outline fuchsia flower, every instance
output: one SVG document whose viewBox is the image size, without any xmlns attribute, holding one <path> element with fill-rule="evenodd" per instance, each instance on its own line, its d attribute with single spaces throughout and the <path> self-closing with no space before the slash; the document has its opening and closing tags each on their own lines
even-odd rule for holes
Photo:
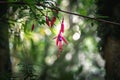
<svg viewBox="0 0 120 80">
<path fill-rule="evenodd" d="M 51 18 L 53 19 L 49 20 L 48 16 L 46 14 L 46 24 L 50 27 L 52 27 L 54 24 L 56 20 L 56 17 L 55 16 Z"/>
<path fill-rule="evenodd" d="M 59 46 L 60 49 L 62 49 L 62 41 L 64 41 L 67 45 L 67 43 L 66 39 L 62 36 L 62 33 L 59 33 L 57 37 L 55 37 L 56 39 L 56 45 Z"/>
<path fill-rule="evenodd" d="M 63 42 L 67 44 L 68 44 L 67 40 L 62 36 L 62 33 L 64 33 L 64 19 L 63 19 L 61 24 L 61 28 L 58 35 L 56 35 L 58 36 L 53 39 L 56 39 L 56 46 L 58 46 L 59 50 L 57 57 L 58 56 L 59 58 L 61 51 L 62 53 L 62 50 Z"/>
<path fill-rule="evenodd" d="M 35 26 L 33 25 L 35 24 L 32 24 L 31 31 L 33 31 Z"/>
<path fill-rule="evenodd" d="M 48 16 L 46 14 L 46 23 L 49 27 L 50 26 L 50 22 Z"/>
<path fill-rule="evenodd" d="M 58 56 L 58 58 L 62 50 L 63 42 L 67 44 L 68 44 L 67 40 L 63 37 L 61 32 L 59 32 L 58 36 L 53 39 L 56 39 L 56 47 L 57 45 L 59 49 Z"/>
<path fill-rule="evenodd" d="M 52 16 L 51 24 L 51 28 L 53 26 L 56 20 L 56 19 L 55 15 L 53 18 Z"/>
</svg>

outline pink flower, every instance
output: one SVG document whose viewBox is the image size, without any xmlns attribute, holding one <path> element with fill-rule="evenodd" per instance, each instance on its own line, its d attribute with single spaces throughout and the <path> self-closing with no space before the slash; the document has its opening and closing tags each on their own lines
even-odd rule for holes
<svg viewBox="0 0 120 80">
<path fill-rule="evenodd" d="M 56 20 L 56 17 L 54 16 L 51 21 L 51 28 L 53 26 Z"/>
<path fill-rule="evenodd" d="M 62 50 L 63 42 L 67 44 L 68 44 L 67 40 L 63 37 L 61 32 L 59 32 L 58 36 L 53 39 L 56 39 L 56 47 L 57 45 L 59 49 L 58 56 L 59 57 Z"/>
<path fill-rule="evenodd" d="M 46 14 L 46 23 L 49 27 L 50 26 L 50 22 L 48 16 Z"/>
<path fill-rule="evenodd" d="M 55 16 L 51 18 L 53 19 L 49 20 L 48 16 L 46 14 L 46 24 L 50 27 L 52 27 L 54 24 L 56 20 L 56 17 Z"/>
<path fill-rule="evenodd" d="M 33 25 L 35 24 L 32 24 L 31 31 L 33 31 L 35 26 Z"/>
</svg>

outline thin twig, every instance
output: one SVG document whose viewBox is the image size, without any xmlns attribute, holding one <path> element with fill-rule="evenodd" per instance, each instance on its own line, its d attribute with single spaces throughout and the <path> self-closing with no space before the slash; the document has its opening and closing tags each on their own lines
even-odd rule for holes
<svg viewBox="0 0 120 80">
<path fill-rule="evenodd" d="M 42 6 L 48 8 L 52 10 L 56 10 L 62 12 L 69 14 L 75 15 L 78 16 L 89 19 L 95 20 L 101 22 L 107 23 L 120 26 L 120 23 L 115 22 L 102 19 L 90 17 L 79 14 L 67 11 L 61 9 L 57 7 L 53 8 L 54 7 L 50 7 L 40 3 L 33 3 L 19 2 L 12 2 L 0 1 L 0 4 L 15 4 L 24 5 L 28 5 L 28 4 Z"/>
<path fill-rule="evenodd" d="M 120 26 L 120 23 L 115 22 L 102 19 L 95 18 L 82 15 L 75 13 L 70 12 L 62 10 L 59 11 L 70 14 L 75 15 L 86 18 L 91 19 L 102 22 L 111 24 L 118 25 Z"/>
</svg>

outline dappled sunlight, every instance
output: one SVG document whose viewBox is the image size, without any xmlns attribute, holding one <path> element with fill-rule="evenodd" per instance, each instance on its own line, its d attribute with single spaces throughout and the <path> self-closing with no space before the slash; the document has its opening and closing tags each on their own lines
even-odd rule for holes
<svg viewBox="0 0 120 80">
<path fill-rule="evenodd" d="M 73 38 L 73 40 L 78 40 L 80 37 L 80 33 L 76 33 L 78 32 L 74 33 Z"/>
<path fill-rule="evenodd" d="M 66 61 L 70 61 L 72 58 L 72 54 L 71 53 L 67 53 L 65 56 Z"/>
<path fill-rule="evenodd" d="M 69 5 L 69 1 L 67 0 L 63 0 L 61 4 L 63 5 L 60 7 L 64 6 L 64 8 L 68 6 Z"/>
<path fill-rule="evenodd" d="M 93 38 L 89 38 L 89 37 L 85 39 L 84 42 L 84 43 L 90 52 L 92 52 L 94 49 L 94 44 L 93 46 L 94 43 L 92 39 Z"/>
<path fill-rule="evenodd" d="M 51 35 L 51 31 L 47 28 L 45 30 L 46 35 L 49 35 L 47 36 Z"/>
<path fill-rule="evenodd" d="M 79 16 L 64 13 L 56 10 L 52 10 L 48 8 L 45 8 L 41 6 L 43 8 L 39 8 L 39 6 L 36 7 L 32 7 L 28 8 L 29 10 L 21 12 L 21 18 L 16 21 L 20 23 L 15 23 L 15 25 L 11 24 L 11 30 L 13 27 L 17 33 L 20 29 L 20 32 L 18 37 L 14 36 L 14 34 L 11 35 L 10 40 L 10 48 L 12 56 L 13 67 L 14 73 L 21 74 L 25 73 L 31 75 L 35 75 L 36 79 L 40 79 L 40 80 L 44 77 L 45 80 L 89 80 L 89 79 L 89 77 L 93 79 L 90 79 L 91 80 L 100 80 L 95 76 L 97 75 L 102 78 L 103 78 L 104 74 L 104 60 L 101 58 L 97 48 L 97 46 L 99 39 L 96 35 L 97 24 L 92 25 L 93 22 L 89 20 L 83 18 Z M 53 0 L 55 1 L 47 0 L 44 5 L 49 5 L 50 8 L 51 6 L 56 9 L 56 5 L 64 10 L 84 15 L 88 15 L 92 17 L 94 16 L 90 12 L 89 8 L 92 9 L 94 2 L 95 1 L 87 0 L 88 1 L 83 0 L 76 2 L 72 0 Z M 57 18 L 53 20 L 52 21 L 53 17 Z M 25 14 L 23 13 L 27 13 L 27 15 Z M 20 13 L 19 10 L 18 13 Z M 51 2 L 50 4 L 48 3 Z M 93 10 L 94 12 L 94 7 Z M 47 14 L 47 19 L 46 17 Z M 64 28 L 63 26 L 64 23 Z M 57 56 L 60 55 L 59 57 Z"/>
<path fill-rule="evenodd" d="M 45 59 L 46 64 L 50 66 L 54 64 L 54 63 L 57 58 L 54 54 L 53 56 L 47 56 Z"/>
<path fill-rule="evenodd" d="M 33 37 L 34 42 L 38 42 L 43 39 L 45 38 L 41 35 L 37 33 L 35 33 L 33 34 L 34 38 Z"/>
<path fill-rule="evenodd" d="M 75 39 L 75 41 L 79 39 L 80 39 L 81 35 L 81 33 L 80 29 L 78 25 L 77 25 L 73 27 L 73 31 L 75 32 L 72 37 L 74 41 Z"/>
</svg>

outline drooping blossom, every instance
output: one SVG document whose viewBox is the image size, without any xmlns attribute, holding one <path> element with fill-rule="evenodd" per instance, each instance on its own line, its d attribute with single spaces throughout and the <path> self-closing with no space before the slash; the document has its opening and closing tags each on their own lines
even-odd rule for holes
<svg viewBox="0 0 120 80">
<path fill-rule="evenodd" d="M 67 41 L 62 34 L 64 33 L 64 19 L 63 17 L 61 24 L 61 28 L 60 26 L 59 34 L 53 39 L 56 39 L 56 46 L 58 46 L 58 52 L 57 56 L 59 59 L 60 54 L 62 51 L 63 41 L 65 44 L 69 44 L 68 43 Z"/>
<path fill-rule="evenodd" d="M 56 39 L 56 46 L 58 46 L 59 52 L 58 50 L 58 55 L 57 56 L 59 57 L 61 52 L 62 52 L 63 41 L 65 44 L 68 44 L 67 40 L 63 37 L 65 36 L 62 36 L 61 30 L 59 33 L 54 39 Z"/>
<path fill-rule="evenodd" d="M 46 23 L 49 27 L 50 26 L 50 22 L 48 16 L 46 14 Z"/>
<path fill-rule="evenodd" d="M 47 15 L 46 16 L 46 24 L 50 27 L 52 27 L 54 24 L 56 20 L 56 17 L 54 15 L 51 20 L 49 19 Z"/>
<path fill-rule="evenodd" d="M 35 24 L 32 24 L 31 31 L 33 31 L 35 26 L 33 25 Z"/>
<path fill-rule="evenodd" d="M 56 20 L 56 19 L 55 15 L 53 18 L 52 16 L 51 24 L 51 28 L 53 26 Z"/>
</svg>

